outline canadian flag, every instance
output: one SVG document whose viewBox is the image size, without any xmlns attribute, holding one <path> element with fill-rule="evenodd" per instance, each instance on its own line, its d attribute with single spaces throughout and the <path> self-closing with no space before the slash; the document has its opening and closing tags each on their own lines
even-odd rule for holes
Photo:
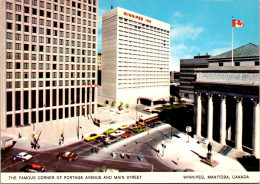
<svg viewBox="0 0 260 184">
<path fill-rule="evenodd" d="M 244 27 L 244 25 L 243 21 L 239 20 L 236 20 L 232 19 L 232 27 Z"/>
</svg>

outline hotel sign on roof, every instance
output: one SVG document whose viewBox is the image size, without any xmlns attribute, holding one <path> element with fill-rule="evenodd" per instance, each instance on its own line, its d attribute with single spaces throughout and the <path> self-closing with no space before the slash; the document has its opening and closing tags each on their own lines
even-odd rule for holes
<svg viewBox="0 0 260 184">
<path fill-rule="evenodd" d="M 138 19 L 143 21 L 144 20 L 143 17 L 136 15 L 126 12 L 124 12 L 124 15 L 134 18 Z M 146 22 L 151 23 L 151 20 L 147 19 L 145 19 Z"/>
</svg>

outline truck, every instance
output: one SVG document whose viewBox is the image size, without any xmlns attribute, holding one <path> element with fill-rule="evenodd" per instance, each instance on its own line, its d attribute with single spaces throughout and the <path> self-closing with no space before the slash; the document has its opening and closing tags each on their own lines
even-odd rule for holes
<svg viewBox="0 0 260 184">
<path fill-rule="evenodd" d="M 13 138 L 11 137 L 5 136 L 1 136 L 1 150 L 4 150 L 9 148 L 13 146 Z"/>
</svg>

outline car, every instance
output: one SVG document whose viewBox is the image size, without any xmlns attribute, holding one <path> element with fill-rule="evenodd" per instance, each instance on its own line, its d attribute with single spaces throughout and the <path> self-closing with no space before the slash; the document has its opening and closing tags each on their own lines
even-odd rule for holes
<svg viewBox="0 0 260 184">
<path fill-rule="evenodd" d="M 132 130 L 140 127 L 141 126 L 137 124 L 133 124 L 129 126 L 128 129 Z"/>
<path fill-rule="evenodd" d="M 33 164 L 31 165 L 26 165 L 20 169 L 20 172 L 46 172 L 47 171 L 45 167 L 39 165 Z"/>
<path fill-rule="evenodd" d="M 90 141 L 95 139 L 99 137 L 101 135 L 94 133 L 91 134 L 83 140 L 87 141 Z"/>
<path fill-rule="evenodd" d="M 117 137 L 124 134 L 125 132 L 126 131 L 118 130 L 120 131 L 116 131 L 110 134 L 111 137 Z"/>
<path fill-rule="evenodd" d="M 148 107 L 147 107 L 143 109 L 143 111 L 150 112 L 152 112 L 152 109 Z"/>
<path fill-rule="evenodd" d="M 155 127 L 155 124 L 153 123 L 149 124 L 148 123 L 148 127 L 153 128 Z"/>
<path fill-rule="evenodd" d="M 29 160 L 32 159 L 32 155 L 29 154 L 25 152 L 20 152 L 20 153 L 13 155 L 13 159 L 15 160 L 19 160 L 24 162 Z"/>
<path fill-rule="evenodd" d="M 101 142 L 105 140 L 106 138 L 106 136 L 105 135 L 101 135 L 95 139 L 95 142 Z"/>
<path fill-rule="evenodd" d="M 147 128 L 143 126 L 140 127 L 132 130 L 136 133 L 139 133 L 147 130 Z"/>
<path fill-rule="evenodd" d="M 110 128 L 103 132 L 105 135 L 110 134 L 116 131 L 116 129 Z"/>
<path fill-rule="evenodd" d="M 73 161 L 74 160 L 75 161 L 78 157 L 79 156 L 75 153 L 71 152 L 61 152 L 57 154 L 56 157 L 57 158 L 60 160 L 64 159 L 68 159 L 69 161 Z"/>
<path fill-rule="evenodd" d="M 132 136 L 132 133 L 130 132 L 126 132 L 122 135 L 124 138 Z"/>
<path fill-rule="evenodd" d="M 116 137 L 111 137 L 107 138 L 104 140 L 104 144 L 107 144 L 108 145 L 118 141 L 122 139 L 121 138 L 120 136 Z"/>
<path fill-rule="evenodd" d="M 144 122 L 138 122 L 139 125 L 144 126 L 147 124 Z"/>
<path fill-rule="evenodd" d="M 128 125 L 123 125 L 117 129 L 122 130 L 129 128 L 128 127 L 130 126 Z"/>
</svg>

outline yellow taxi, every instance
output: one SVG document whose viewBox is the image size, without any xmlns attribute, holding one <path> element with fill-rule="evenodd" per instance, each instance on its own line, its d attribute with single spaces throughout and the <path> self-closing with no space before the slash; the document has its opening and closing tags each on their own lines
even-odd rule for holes
<svg viewBox="0 0 260 184">
<path fill-rule="evenodd" d="M 89 135 L 89 136 L 83 139 L 86 141 L 90 141 L 94 140 L 100 136 L 99 134 L 93 133 Z"/>
</svg>

